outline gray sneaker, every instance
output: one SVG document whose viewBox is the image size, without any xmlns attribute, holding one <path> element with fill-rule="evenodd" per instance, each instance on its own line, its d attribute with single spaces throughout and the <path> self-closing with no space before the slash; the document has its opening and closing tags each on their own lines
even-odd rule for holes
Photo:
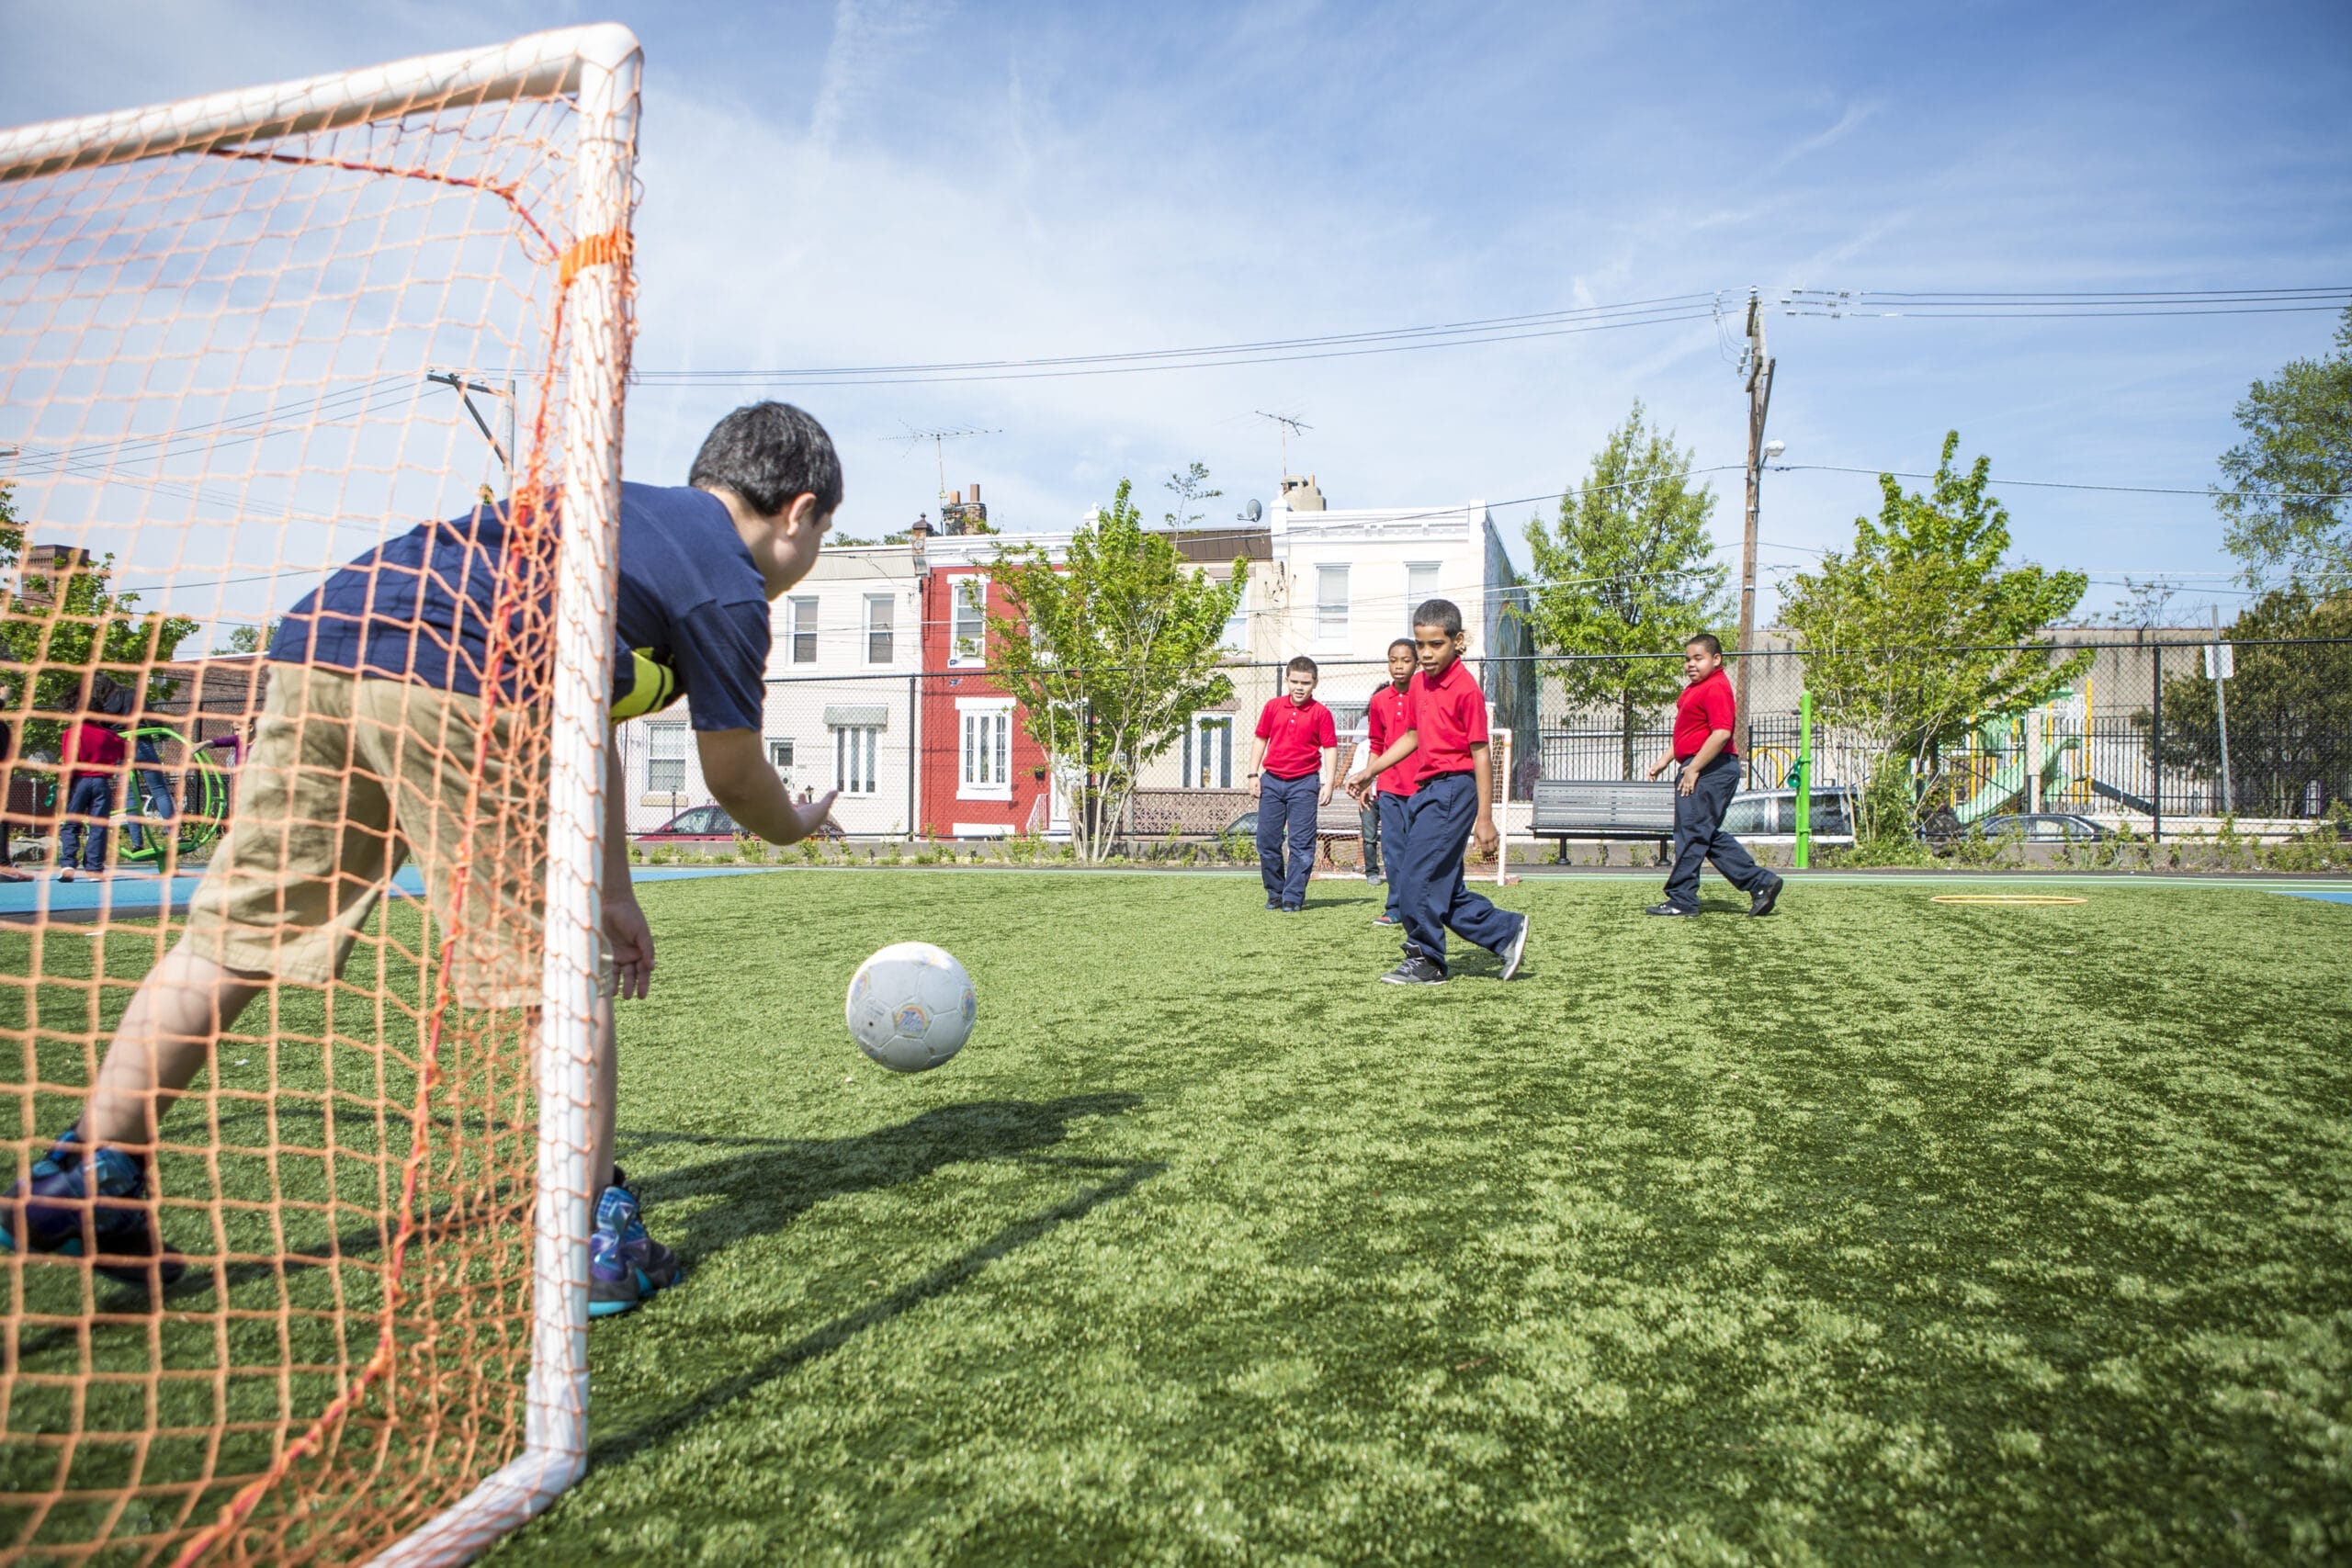
<svg viewBox="0 0 2352 1568">
<path fill-rule="evenodd" d="M 1531 918 L 1522 914 L 1521 923 L 1515 935 L 1500 953 L 1502 963 L 1499 978 L 1506 982 L 1514 978 L 1521 964 L 1527 942 Z"/>
<path fill-rule="evenodd" d="M 1415 954 L 1408 956 L 1393 970 L 1380 977 L 1384 983 L 1412 986 L 1432 986 L 1444 984 L 1447 978 L 1446 971 L 1433 961 L 1424 956 Z"/>
</svg>

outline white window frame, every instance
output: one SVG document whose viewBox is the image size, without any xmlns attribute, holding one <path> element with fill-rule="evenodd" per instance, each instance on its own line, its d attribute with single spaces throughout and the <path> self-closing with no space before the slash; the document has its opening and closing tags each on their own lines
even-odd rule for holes
<svg viewBox="0 0 2352 1568">
<path fill-rule="evenodd" d="M 985 663 L 987 577 L 975 573 L 956 578 L 951 586 L 950 639 L 948 662 L 951 667 L 977 666 Z M 967 615 L 971 629 L 969 651 L 966 650 Z"/>
<path fill-rule="evenodd" d="M 895 619 L 896 595 L 888 593 L 865 595 L 862 628 L 862 649 L 865 663 L 870 666 L 888 666 L 895 662 Z M 877 635 L 888 640 L 883 657 L 876 659 L 874 652 Z M 877 626 L 877 611 L 881 624 Z"/>
<path fill-rule="evenodd" d="M 965 697 L 956 699 L 958 723 L 956 755 L 958 769 L 957 798 L 1010 802 L 1012 798 L 1012 699 L 995 697 Z"/>
<path fill-rule="evenodd" d="M 843 727 L 834 730 L 835 769 L 835 788 L 845 796 L 869 796 L 878 794 L 878 774 L 877 761 L 880 727 Z"/>
<path fill-rule="evenodd" d="M 665 797 L 682 796 L 686 793 L 689 725 L 681 721 L 647 722 L 647 764 L 645 794 Z"/>
<path fill-rule="evenodd" d="M 819 600 L 816 596 L 798 595 L 786 598 L 786 661 L 793 664 L 817 663 L 820 656 L 819 627 Z"/>
<path fill-rule="evenodd" d="M 1184 730 L 1182 751 L 1182 787 L 1204 789 L 1231 789 L 1235 715 L 1228 713 L 1195 713 Z"/>
<path fill-rule="evenodd" d="M 766 737 L 764 742 L 770 766 L 782 776 L 788 776 L 790 770 L 795 766 L 796 748 L 794 739 L 786 737 Z"/>
<path fill-rule="evenodd" d="M 1344 562 L 1317 563 L 1315 604 L 1316 642 L 1323 647 L 1346 646 L 1350 634 L 1351 566 Z M 1328 593 L 1335 574 L 1340 592 L 1335 607 Z"/>
<path fill-rule="evenodd" d="M 1249 653 L 1249 630 L 1250 617 L 1247 587 L 1224 624 L 1219 639 L 1219 647 L 1224 650 L 1244 654 Z"/>
<path fill-rule="evenodd" d="M 1410 618 L 1422 601 L 1441 596 L 1441 584 L 1443 562 L 1415 561 L 1407 563 L 1407 603 L 1404 607 L 1408 635 L 1410 631 Z M 1416 579 L 1423 574 L 1427 576 L 1426 591 L 1416 586 Z"/>
</svg>

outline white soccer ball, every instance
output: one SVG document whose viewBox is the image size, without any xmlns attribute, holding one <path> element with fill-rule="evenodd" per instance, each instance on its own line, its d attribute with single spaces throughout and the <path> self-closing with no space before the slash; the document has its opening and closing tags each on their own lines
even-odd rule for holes
<svg viewBox="0 0 2352 1568">
<path fill-rule="evenodd" d="M 902 942 L 885 947 L 861 964 L 849 987 L 846 1006 L 847 1025 L 859 1046 L 870 1059 L 892 1070 L 906 1073 L 924 1071 L 946 1062 L 967 1043 L 977 1014 L 977 995 L 963 964 L 944 950 L 924 942 Z"/>
</svg>

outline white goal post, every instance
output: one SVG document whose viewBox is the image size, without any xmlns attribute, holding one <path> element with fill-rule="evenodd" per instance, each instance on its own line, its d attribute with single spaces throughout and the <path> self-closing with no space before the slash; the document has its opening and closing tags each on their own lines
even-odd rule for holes
<svg viewBox="0 0 2352 1568">
<path fill-rule="evenodd" d="M 170 509 L 186 490 L 197 499 L 186 515 L 142 512 L 130 522 L 92 524 L 143 531 L 149 540 L 175 526 L 190 531 L 172 547 L 171 563 L 199 558 L 200 530 L 244 525 L 198 515 L 225 487 L 253 500 L 278 481 L 289 496 L 311 480 L 266 471 L 250 457 L 234 457 L 218 425 L 188 405 L 165 411 L 159 450 L 194 455 L 193 478 L 168 471 L 165 459 L 134 476 L 126 438 L 93 434 L 100 422 L 87 412 L 105 393 L 37 392 L 28 389 L 76 385 L 72 347 L 59 360 L 54 342 L 90 345 L 100 340 L 44 328 L 37 347 L 25 348 L 12 363 L 10 344 L 36 343 L 33 333 L 6 337 L 10 308 L 59 310 L 78 274 L 42 270 L 84 265 L 58 213 L 107 201 L 109 192 L 94 182 L 119 177 L 117 198 L 125 210 L 142 203 L 161 210 L 173 198 L 203 207 L 203 193 L 234 178 L 263 194 L 247 197 L 249 210 L 277 200 L 271 218 L 292 227 L 322 186 L 372 181 L 417 194 L 379 202 L 423 209 L 432 192 L 463 185 L 460 199 L 503 199 L 548 248 L 529 257 L 535 290 L 496 299 L 497 288 L 485 286 L 485 312 L 501 309 L 556 324 L 477 333 L 486 342 L 546 343 L 551 361 L 542 368 L 559 391 L 542 398 L 539 429 L 520 416 L 518 445 L 536 443 L 547 487 L 558 499 L 552 552 L 551 704 L 540 698 L 547 739 L 544 956 L 539 961 L 539 1025 L 527 1070 L 537 1079 L 537 1173 L 530 1244 L 528 1386 L 523 1391 L 522 1443 L 513 1458 L 418 1528 L 413 1504 L 379 1503 L 374 1495 L 317 1510 L 337 1511 L 334 1536 L 311 1536 L 403 1565 L 464 1562 L 546 1506 L 582 1473 L 586 1463 L 588 1242 L 593 1195 L 587 1190 L 600 925 L 604 772 L 606 762 L 623 409 L 629 343 L 629 257 L 641 52 L 628 28 L 613 23 L 548 32 L 478 49 L 147 107 L 0 131 L 0 231 L 25 236 L 17 266 L 0 253 L 0 484 L 60 498 L 79 483 L 94 499 L 88 515 L 101 517 L 100 504 L 110 483 L 116 494 L 164 497 L 141 505 Z M 73 1468 L 74 1443 L 138 1441 L 139 1433 L 33 1431 L 19 1456 L 49 1453 L 60 1442 L 68 1459 L 58 1463 L 48 1498 L 19 1486 L 7 1498 L 9 1525 L 0 1531 L 0 1557 L 10 1556 L 10 1531 L 17 1546 L 79 1560 L 120 1545 L 128 1516 L 146 1512 L 165 1518 L 137 1548 L 192 1562 L 223 1546 L 224 1555 L 255 1550 L 232 1541 L 245 1517 L 220 1505 L 242 1472 L 205 1472 L 183 1487 L 133 1467 L 124 1498 L 138 1495 L 142 1508 L 91 1503 Z M 491 175 L 458 179 L 445 171 L 453 158 L 480 158 L 525 105 L 540 118 L 512 132 L 541 170 L 535 189 L 556 193 L 537 217 L 524 208 L 528 193 L 501 187 Z M 300 1463 L 309 1411 L 279 1416 L 280 1461 L 236 1494 L 249 1511 L 261 1499 L 263 1486 L 284 1483 L 286 1463 Z M 122 253 L 135 257 L 144 241 L 156 253 L 169 248 L 154 236 L 169 224 L 171 244 L 183 244 L 187 229 L 180 217 L 118 219 Z M 470 498 L 476 476 L 401 457 L 382 486 L 415 473 Z M 337 481 L 364 489 L 381 466 L 367 456 L 302 460 L 345 465 L 327 471 L 311 493 L 333 491 Z M 26 1294 L 44 1259 L 11 1257 L 8 1311 L 28 1312 Z M 280 547 L 279 574 L 314 585 L 326 559 Z M 341 152 L 334 137 L 373 127 L 376 150 L 413 149 L 413 158 Z M 379 538 L 447 512 L 411 513 L 390 506 L 368 518 Z M 102 1518 L 100 1539 L 85 1542 L 41 1535 L 70 1517 Z M 0 1186 L 16 1179 L 38 1152 L 31 1133 L 17 1136 Z M 11 433 L 66 430 L 47 469 L 35 438 L 12 450 Z M 86 348 L 93 385 L 128 358 L 129 351 Z M 224 1325 L 235 1316 L 229 1305 L 229 1253 L 220 1254 L 216 1311 Z M 51 1095 L 54 1085 L 30 1077 L 17 1091 L 28 1122 L 37 1096 Z M 510 486 L 530 468 L 530 449 L 500 453 Z M 151 1393 L 189 1374 L 160 1364 L 146 1372 Z M 418 238 L 399 243 L 421 253 L 441 239 L 420 219 Z M 155 309 L 193 312 L 191 286 Z M 318 409 L 333 404 L 324 379 L 304 384 Z M 393 1284 L 385 1286 L 384 1354 L 390 1355 Z M 85 1383 L 109 1375 L 85 1353 L 79 1374 Z M 339 1418 L 346 1393 L 314 1417 L 321 1425 Z M 296 436 L 305 450 L 334 451 L 334 442 Z M 318 430 L 335 424 L 334 412 L 310 414 Z M 282 613 L 291 590 L 257 613 Z M 103 456 L 75 458 L 74 440 Z M 244 160 L 229 175 L 217 174 L 222 160 Z M 396 256 L 415 280 L 425 268 Z M 396 375 L 415 380 L 415 369 L 400 361 Z M 373 368 L 399 359 L 380 348 Z M 524 1124 L 515 1134 L 518 1148 L 533 1135 Z M 28 539 L 44 518 L 27 515 Z M 171 197 L 196 181 L 196 197 Z M 301 179 L 304 185 L 260 186 L 258 182 Z M 494 242 L 493 224 L 482 220 L 481 235 Z M 17 1367 L 0 1368 L 0 1380 L 15 1380 Z M 268 238 L 268 222 L 255 222 L 254 234 Z M 395 242 L 379 238 L 377 261 Z M 138 164 L 128 176 L 105 172 Z M 332 1450 L 334 1437 L 317 1439 Z"/>
</svg>

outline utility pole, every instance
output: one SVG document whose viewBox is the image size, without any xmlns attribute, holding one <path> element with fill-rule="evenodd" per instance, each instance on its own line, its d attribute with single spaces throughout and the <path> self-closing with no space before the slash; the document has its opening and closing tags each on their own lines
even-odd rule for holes
<svg viewBox="0 0 2352 1568">
<path fill-rule="evenodd" d="M 2224 818 L 2233 815 L 2234 798 L 2232 788 L 2224 683 L 2233 673 L 2233 649 L 2222 641 L 2219 604 L 2211 607 L 2213 639 L 2205 655 L 2209 673 L 2213 682 L 2217 713 L 2222 812 Z"/>
<path fill-rule="evenodd" d="M 1767 353 L 1762 308 L 1756 289 L 1750 288 L 1747 320 L 1747 348 L 1745 367 L 1749 403 L 1747 456 L 1736 681 L 1736 743 L 1743 759 L 1750 753 L 1749 673 L 1754 630 L 1759 500 L 1765 430 L 1775 365 Z"/>
</svg>

